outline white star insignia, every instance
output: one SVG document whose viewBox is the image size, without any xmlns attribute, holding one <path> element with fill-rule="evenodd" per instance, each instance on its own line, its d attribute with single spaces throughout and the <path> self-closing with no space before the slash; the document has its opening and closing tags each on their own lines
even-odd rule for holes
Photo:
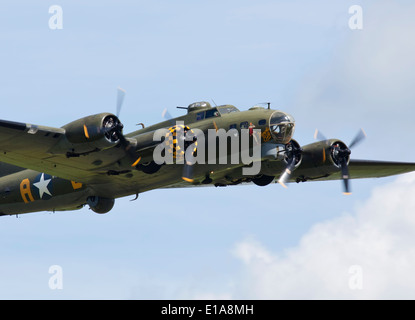
<svg viewBox="0 0 415 320">
<path fill-rule="evenodd" d="M 44 173 L 42 173 L 41 177 L 39 182 L 35 183 L 32 184 L 39 189 L 39 195 L 42 200 L 43 196 L 45 193 L 49 195 L 50 196 L 52 196 L 48 188 L 48 185 L 51 181 L 51 179 L 47 180 L 44 180 Z"/>
</svg>

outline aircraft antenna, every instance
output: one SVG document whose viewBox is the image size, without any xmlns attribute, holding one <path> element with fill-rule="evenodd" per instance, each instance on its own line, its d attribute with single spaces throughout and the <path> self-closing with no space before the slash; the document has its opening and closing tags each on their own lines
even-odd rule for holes
<svg viewBox="0 0 415 320">
<path fill-rule="evenodd" d="M 262 105 L 267 104 L 267 109 L 270 109 L 271 102 L 262 102 L 257 104 Z"/>
</svg>

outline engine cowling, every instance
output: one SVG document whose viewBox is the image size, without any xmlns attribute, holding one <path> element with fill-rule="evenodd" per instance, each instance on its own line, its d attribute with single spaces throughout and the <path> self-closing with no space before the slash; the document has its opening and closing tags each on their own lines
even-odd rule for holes
<svg viewBox="0 0 415 320">
<path fill-rule="evenodd" d="M 341 164 L 340 160 L 339 151 L 346 150 L 348 146 L 340 140 L 336 139 L 330 139 L 328 140 L 321 141 L 304 146 L 303 147 L 303 157 L 302 164 L 300 169 L 305 169 L 308 173 L 308 178 L 312 179 L 334 173 L 339 171 L 340 165 Z M 350 154 L 346 156 L 346 163 L 348 164 L 350 160 Z"/>
<path fill-rule="evenodd" d="M 117 116 L 110 113 L 102 113 L 85 117 L 72 122 L 64 126 L 67 141 L 75 146 L 75 149 L 106 149 L 114 146 L 120 142 L 120 137 L 122 134 L 122 130 L 123 126 Z"/>
<path fill-rule="evenodd" d="M 342 157 L 345 157 L 346 163 L 348 166 L 350 159 L 350 151 L 347 145 L 343 142 L 339 140 L 336 140 L 330 144 L 330 149 L 327 150 L 329 153 L 331 159 L 336 167 L 340 168 L 341 167 Z M 348 151 L 345 154 L 344 151 Z"/>
<path fill-rule="evenodd" d="M 338 155 L 336 151 L 340 149 L 346 149 L 347 145 L 343 141 L 336 139 L 329 139 L 331 140 L 322 141 L 307 145 L 303 147 L 304 151 L 304 156 L 306 157 L 307 161 L 313 163 L 313 165 L 321 165 L 323 162 L 325 165 L 339 167 L 339 162 Z M 347 159 L 348 163 L 350 159 L 350 155 Z"/>
<path fill-rule="evenodd" d="M 289 163 L 291 158 L 294 158 L 295 162 L 293 163 L 295 164 L 293 169 L 295 169 L 300 166 L 303 157 L 300 144 L 295 140 L 293 139 L 286 145 L 285 149 L 284 158 L 284 162 L 288 165 Z"/>
<path fill-rule="evenodd" d="M 92 196 L 87 198 L 87 203 L 92 211 L 93 210 L 96 213 L 100 214 L 104 214 L 108 212 L 113 208 L 115 201 L 113 198 L 105 198 L 97 196 Z"/>
</svg>

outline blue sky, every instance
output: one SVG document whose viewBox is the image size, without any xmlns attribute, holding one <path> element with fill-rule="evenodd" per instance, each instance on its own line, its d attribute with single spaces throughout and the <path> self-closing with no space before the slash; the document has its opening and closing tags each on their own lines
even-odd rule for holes
<svg viewBox="0 0 415 320">
<path fill-rule="evenodd" d="M 60 1 L 40 1 L 3 1 L 0 5 L 0 92 L 1 118 L 58 127 L 87 115 L 105 111 L 115 112 L 116 89 L 119 85 L 127 91 L 121 116 L 126 132 L 135 130 L 135 123 L 152 124 L 161 121 L 161 112 L 166 107 L 174 117 L 182 113 L 174 107 L 202 100 L 233 104 L 242 110 L 264 101 L 293 115 L 297 124 L 295 139 L 304 145 L 313 142 L 314 129 L 318 128 L 328 137 L 337 137 L 348 143 L 362 126 L 369 137 L 353 151 L 353 158 L 413 161 L 413 119 L 415 46 L 413 38 L 415 6 L 409 1 L 335 1 L 254 1 Z M 260 188 L 254 186 L 151 191 L 140 195 L 137 201 L 131 202 L 132 197 L 117 200 L 114 209 L 106 215 L 97 215 L 86 208 L 73 212 L 31 214 L 0 218 L 0 298 L 78 299 L 309 298 L 381 298 L 387 296 L 411 297 L 413 278 L 407 267 L 415 263 L 410 248 L 415 239 L 405 235 L 408 251 L 396 248 L 401 230 L 415 228 L 410 213 L 414 206 L 409 199 L 414 182 L 408 177 L 352 182 L 352 197 L 342 197 L 340 181 L 292 185 L 286 190 L 277 185 Z M 347 284 L 350 265 L 362 265 L 366 280 L 363 291 L 352 291 Z M 363 7 L 363 30 L 349 30 L 349 9 L 354 3 Z M 55 4 L 63 8 L 63 30 L 50 30 L 48 8 Z M 63 271 L 63 290 L 51 290 L 48 286 L 51 265 L 60 265 Z M 393 228 L 381 222 L 393 216 Z M 372 244 L 378 254 L 368 255 Z"/>
</svg>

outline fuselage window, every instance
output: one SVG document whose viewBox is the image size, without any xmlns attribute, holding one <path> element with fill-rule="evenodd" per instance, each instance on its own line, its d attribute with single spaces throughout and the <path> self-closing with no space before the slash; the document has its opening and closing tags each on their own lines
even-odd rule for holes
<svg viewBox="0 0 415 320">
<path fill-rule="evenodd" d="M 200 113 L 197 113 L 196 117 L 196 121 L 199 121 L 204 119 L 204 114 L 206 113 L 202 112 L 198 112 Z"/>
<path fill-rule="evenodd" d="M 237 125 L 235 124 L 231 124 L 229 127 L 229 129 L 236 129 L 237 127 Z"/>
<path fill-rule="evenodd" d="M 248 129 L 249 128 L 249 124 L 246 120 L 245 122 L 240 123 L 240 129 Z"/>
<path fill-rule="evenodd" d="M 265 125 L 266 124 L 266 120 L 265 119 L 261 119 L 260 121 L 259 119 L 258 125 Z"/>
</svg>

